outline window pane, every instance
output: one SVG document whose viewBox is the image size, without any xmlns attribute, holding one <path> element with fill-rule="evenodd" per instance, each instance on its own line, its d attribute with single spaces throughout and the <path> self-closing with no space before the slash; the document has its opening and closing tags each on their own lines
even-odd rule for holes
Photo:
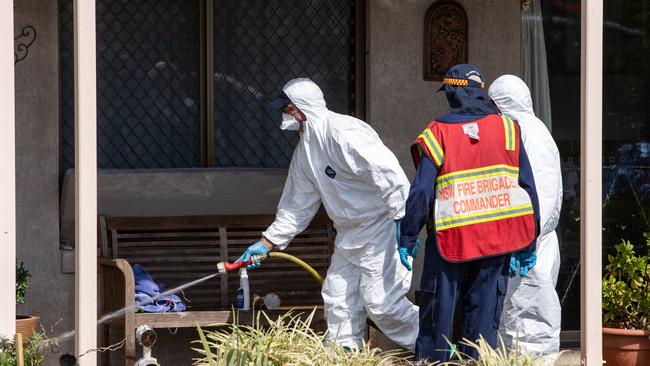
<svg viewBox="0 0 650 366">
<path fill-rule="evenodd" d="M 97 22 L 98 132 L 98 168 L 167 168 L 200 166 L 199 81 L 200 48 L 199 37 L 199 1 L 148 0 L 125 1 L 98 0 L 96 4 Z M 74 82 L 72 0 L 62 0 L 61 5 L 61 66 L 62 172 L 74 165 Z"/>
<path fill-rule="evenodd" d="M 560 153 L 564 193 L 560 220 L 557 230 L 561 254 L 561 266 L 556 288 L 562 305 L 562 330 L 580 330 L 580 317 L 575 315 L 580 313 L 580 222 L 579 183 L 580 171 L 580 35 L 580 2 L 557 2 L 545 0 L 542 3 L 544 34 L 546 46 L 552 116 L 552 133 Z"/>
<path fill-rule="evenodd" d="M 650 230 L 650 105 L 649 101 L 650 97 L 650 66 L 647 60 L 650 49 L 648 38 L 650 27 L 648 20 L 650 13 L 650 0 L 630 0 L 626 1 L 604 1 L 603 66 L 603 244 L 605 254 L 614 253 L 614 247 L 623 237 L 637 245 L 637 250 L 645 251 L 643 232 Z M 604 264 L 608 263 L 605 255 Z"/>
<path fill-rule="evenodd" d="M 354 112 L 355 23 L 354 0 L 333 0 L 311 1 L 251 0 L 237 1 L 215 0 L 214 21 L 214 121 L 215 125 L 214 148 L 214 164 L 218 166 L 261 167 L 288 167 L 293 149 L 298 139 L 297 132 L 284 132 L 279 129 L 280 112 L 267 110 L 266 104 L 280 92 L 283 85 L 289 80 L 296 77 L 309 77 L 321 87 L 329 108 L 337 112 L 349 114 Z"/>
</svg>

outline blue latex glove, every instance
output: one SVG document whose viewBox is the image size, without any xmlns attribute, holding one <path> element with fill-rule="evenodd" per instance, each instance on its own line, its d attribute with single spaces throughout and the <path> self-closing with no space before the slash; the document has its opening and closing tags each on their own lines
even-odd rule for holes
<svg viewBox="0 0 650 366">
<path fill-rule="evenodd" d="M 536 265 L 537 257 L 536 252 L 521 252 L 518 256 L 520 263 L 520 276 L 523 277 L 527 275 L 532 268 Z"/>
<path fill-rule="evenodd" d="M 416 243 L 415 244 L 412 248 L 398 247 L 398 251 L 400 258 L 401 263 L 402 263 L 407 270 L 411 271 L 412 267 L 408 260 L 409 256 L 415 259 L 418 253 L 419 249 L 420 243 L 419 239 L 416 239 Z"/>
<path fill-rule="evenodd" d="M 407 270 L 411 271 L 412 267 L 408 260 L 409 255 L 414 259 L 415 259 L 419 250 L 419 246 L 420 244 L 419 239 L 416 239 L 416 243 L 412 248 L 408 248 L 400 247 L 401 227 L 401 220 L 395 220 L 396 228 L 396 238 L 398 246 L 398 251 L 400 258 L 401 262 Z"/>
<path fill-rule="evenodd" d="M 512 279 L 517 275 L 517 269 L 519 269 L 519 275 L 522 277 L 527 276 L 529 272 L 536 264 L 537 257 L 536 252 L 520 252 L 512 254 L 509 267 L 509 274 Z"/>
<path fill-rule="evenodd" d="M 238 258 L 236 262 L 243 261 L 241 262 L 246 262 L 253 257 L 253 262 L 247 266 L 247 269 L 255 269 L 261 267 L 261 258 L 253 256 L 261 256 L 269 253 L 269 251 L 266 247 L 262 241 L 259 241 L 248 247 L 246 251 Z"/>
</svg>

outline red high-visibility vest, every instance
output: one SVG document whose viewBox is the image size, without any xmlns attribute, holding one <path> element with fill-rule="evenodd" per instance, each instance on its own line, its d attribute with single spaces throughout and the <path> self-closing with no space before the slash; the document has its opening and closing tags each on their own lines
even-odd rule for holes
<svg viewBox="0 0 650 366">
<path fill-rule="evenodd" d="M 453 262 L 467 261 L 521 250 L 533 242 L 535 235 L 535 224 L 531 199 L 527 192 L 518 185 L 519 177 L 520 132 L 518 124 L 509 118 L 493 114 L 471 122 L 459 123 L 445 123 L 434 121 L 416 139 L 411 149 L 416 168 L 423 152 L 433 161 L 439 171 L 435 181 L 434 223 L 440 253 L 445 260 Z"/>
</svg>

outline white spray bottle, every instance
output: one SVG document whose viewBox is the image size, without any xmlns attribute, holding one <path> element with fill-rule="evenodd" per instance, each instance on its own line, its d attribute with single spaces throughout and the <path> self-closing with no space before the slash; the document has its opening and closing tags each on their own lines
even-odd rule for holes
<svg viewBox="0 0 650 366">
<path fill-rule="evenodd" d="M 240 270 L 240 285 L 237 292 L 237 296 L 236 303 L 237 309 L 245 311 L 250 310 L 250 294 L 249 281 L 246 267 L 242 267 Z"/>
</svg>

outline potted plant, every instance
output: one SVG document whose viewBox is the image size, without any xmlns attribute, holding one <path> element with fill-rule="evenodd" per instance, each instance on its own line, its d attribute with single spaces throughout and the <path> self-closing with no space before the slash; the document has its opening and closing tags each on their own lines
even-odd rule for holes
<svg viewBox="0 0 650 366">
<path fill-rule="evenodd" d="M 608 365 L 650 365 L 650 257 L 648 253 L 650 246 L 650 233 L 645 233 L 646 245 L 646 255 L 637 255 L 633 245 L 628 241 L 623 240 L 620 244 L 615 246 L 616 254 L 608 256 L 609 263 L 606 267 L 602 283 L 603 304 L 603 355 Z"/>
<path fill-rule="evenodd" d="M 21 262 L 19 266 L 16 266 L 16 304 L 23 304 L 25 300 L 26 292 L 29 286 L 28 279 L 31 275 Z M 39 318 L 36 316 L 26 316 L 16 315 L 16 333 L 22 334 L 25 343 L 34 333 L 38 325 Z"/>
</svg>

